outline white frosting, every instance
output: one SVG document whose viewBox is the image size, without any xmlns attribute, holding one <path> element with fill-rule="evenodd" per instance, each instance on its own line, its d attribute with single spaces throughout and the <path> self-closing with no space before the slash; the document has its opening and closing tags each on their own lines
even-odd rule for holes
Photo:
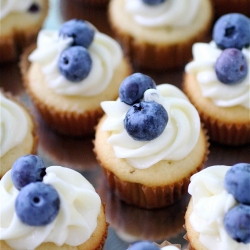
<svg viewBox="0 0 250 250">
<path fill-rule="evenodd" d="M 108 86 L 113 76 L 114 70 L 118 66 L 122 59 L 122 50 L 118 43 L 110 37 L 96 30 L 93 41 L 88 49 L 92 62 L 92 67 L 88 76 L 80 82 L 74 83 L 69 81 L 59 72 L 58 61 L 60 55 L 63 50 L 69 47 L 72 42 L 72 38 L 62 38 L 58 36 L 58 31 L 47 30 L 43 30 L 39 32 L 37 43 L 37 49 L 29 56 L 29 60 L 32 62 L 38 63 L 41 67 L 48 85 L 55 93 L 63 95 L 86 96 L 94 96 L 104 91 Z"/>
<path fill-rule="evenodd" d="M 15 199 L 19 192 L 13 185 L 11 178 L 11 170 L 6 173 L 0 182 L 0 191 L 1 199 L 0 214 L 1 220 L 0 239 L 5 241 L 9 246 L 16 250 L 30 250 L 34 249 L 41 244 L 45 242 L 52 242 L 59 246 L 66 244 L 73 246 L 77 246 L 87 241 L 97 226 L 97 218 L 100 211 L 101 202 L 100 198 L 92 186 L 82 175 L 75 171 L 70 169 L 57 166 L 51 166 L 46 169 L 46 175 L 43 179 L 43 182 L 51 185 L 55 188 L 59 195 L 60 201 L 60 208 L 59 213 L 55 220 L 45 226 L 36 227 L 27 225 L 20 221 L 15 212 Z"/>
<path fill-rule="evenodd" d="M 0 157 L 1 157 L 7 152 L 19 144 L 23 141 L 27 133 L 28 127 L 28 123 L 27 118 L 22 108 L 18 104 L 11 100 L 7 98 L 1 93 L 0 94 L 0 115 L 1 119 L 0 121 L 1 125 L 0 130 Z"/>
<path fill-rule="evenodd" d="M 161 135 L 153 140 L 149 141 L 137 141 L 130 137 L 124 128 L 123 121 L 130 106 L 120 101 L 120 98 L 116 101 L 106 101 L 101 103 L 101 106 L 107 115 L 107 118 L 102 127 L 103 130 L 111 132 L 111 136 L 108 138 L 108 142 L 112 145 L 117 158 L 124 158 L 131 165 L 136 168 L 143 169 L 148 168 L 154 164 L 162 160 L 170 160 L 177 161 L 182 159 L 188 155 L 192 151 L 198 140 L 200 132 L 200 121 L 199 116 L 196 110 L 181 90 L 174 86 L 169 84 L 162 84 L 157 86 L 157 90 L 149 89 L 144 94 L 144 100 L 147 101 L 154 100 L 164 106 L 168 113 L 169 119 L 167 126 Z"/>
<path fill-rule="evenodd" d="M 247 75 L 244 80 L 240 83 L 231 85 L 224 84 L 218 80 L 215 71 L 215 64 L 217 59 L 223 51 L 217 47 L 214 41 L 213 41 L 209 43 L 197 43 L 193 45 L 193 61 L 187 64 L 185 68 L 185 72 L 194 74 L 200 86 L 203 96 L 212 100 L 214 104 L 220 107 L 231 107 L 239 105 L 244 107 L 250 110 L 250 47 L 242 49 L 242 52 L 246 59 L 248 64 L 248 71 Z"/>
<path fill-rule="evenodd" d="M 199 239 L 202 244 L 208 250 L 249 250 L 250 244 L 239 243 L 233 240 L 227 233 L 223 224 L 223 219 L 225 215 L 230 209 L 238 204 L 232 195 L 228 193 L 224 187 L 224 178 L 227 171 L 230 167 L 221 165 L 206 168 L 200 172 L 193 175 L 188 190 L 192 197 L 193 207 L 193 211 L 190 217 L 191 224 L 195 231 L 200 233 Z"/>
<path fill-rule="evenodd" d="M 31 5 L 34 1 L 35 0 L 0 0 L 0 20 L 1 20 L 5 17 L 12 12 L 26 12 Z"/>
<path fill-rule="evenodd" d="M 126 11 L 132 15 L 135 21 L 139 24 L 143 26 L 150 27 L 168 27 L 166 26 L 175 27 L 185 27 L 189 25 L 197 15 L 199 8 L 200 0 L 167 0 L 161 4 L 155 5 L 149 5 L 145 4 L 142 0 L 126 0 L 125 7 Z"/>
</svg>

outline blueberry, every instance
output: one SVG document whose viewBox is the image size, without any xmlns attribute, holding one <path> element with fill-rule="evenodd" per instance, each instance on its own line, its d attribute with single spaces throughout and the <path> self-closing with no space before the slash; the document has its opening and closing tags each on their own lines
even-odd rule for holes
<svg viewBox="0 0 250 250">
<path fill-rule="evenodd" d="M 37 13 L 40 9 L 39 5 L 36 3 L 32 3 L 28 9 L 29 12 L 33 13 Z"/>
<path fill-rule="evenodd" d="M 16 199 L 15 206 L 15 210 L 17 215 L 22 222 L 28 225 L 33 226 L 44 226 L 52 222 L 56 217 L 59 211 L 60 205 L 60 201 L 59 196 L 56 190 L 50 185 L 45 184 L 42 182 L 34 182 L 36 183 L 31 183 L 22 188 L 19 193 Z"/>
<path fill-rule="evenodd" d="M 148 5 L 156 5 L 164 2 L 167 0 L 142 0 L 143 2 L 144 3 Z"/>
<path fill-rule="evenodd" d="M 168 116 L 167 112 L 164 107 L 160 104 L 154 101 L 147 102 L 143 101 L 142 102 L 134 104 L 128 111 L 124 120 L 124 126 L 127 132 L 134 140 L 145 141 L 153 140 L 162 134 L 167 124 L 168 120 Z"/>
<path fill-rule="evenodd" d="M 227 84 L 236 84 L 242 82 L 246 77 L 248 72 L 248 68 L 247 61 L 245 57 L 240 50 L 232 48 L 228 48 L 230 49 L 225 49 L 218 58 L 215 64 L 215 70 L 217 77 L 218 78 L 220 82 Z"/>
<path fill-rule="evenodd" d="M 135 103 L 141 101 L 139 100 L 143 98 L 144 92 L 148 89 L 156 89 L 156 85 L 152 78 L 144 74 L 140 73 L 135 73 L 125 78 L 121 84 L 119 90 L 119 94 L 121 101 L 127 103 L 125 104 L 131 105 Z"/>
<path fill-rule="evenodd" d="M 59 31 L 59 36 L 64 37 L 73 37 L 74 40 L 73 41 L 72 46 L 78 45 L 87 48 L 89 47 L 93 40 L 95 31 L 94 30 L 86 21 L 76 19 L 72 19 L 64 23 L 61 27 Z"/>
<path fill-rule="evenodd" d="M 88 51 L 88 50 L 80 46 L 75 46 L 65 49 L 61 54 L 59 60 L 59 69 L 62 75 L 67 79 L 72 82 L 78 82 L 86 78 L 88 75 L 91 69 L 92 65 L 92 60 Z"/>
<path fill-rule="evenodd" d="M 245 243 L 245 244 L 250 243 L 250 206 L 242 204 L 239 204 L 231 209 L 227 212 L 224 218 L 224 226 L 227 232 L 235 241 Z"/>
<path fill-rule="evenodd" d="M 129 246 L 128 250 L 160 250 L 160 248 L 156 245 L 153 243 L 149 241 L 139 241 L 137 242 L 136 242 Z"/>
<path fill-rule="evenodd" d="M 237 201 L 241 203 L 250 205 L 250 164 L 246 163 L 239 163 L 234 165 L 227 171 L 225 176 L 224 185 L 227 191 L 234 196 Z"/>
<path fill-rule="evenodd" d="M 242 14 L 236 13 L 230 13 L 232 14 L 227 14 L 219 18 L 216 22 L 213 29 L 213 39 L 219 48 L 223 49 L 228 48 L 236 48 L 241 50 L 244 46 L 245 47 L 249 46 L 250 42 L 250 19 Z"/>
<path fill-rule="evenodd" d="M 28 184 L 32 182 L 42 181 L 45 174 L 46 174 L 45 170 L 46 170 L 44 163 L 41 158 L 35 155 L 33 155 L 29 154 L 21 157 L 15 161 L 12 167 L 11 171 L 11 175 L 12 181 L 15 187 L 19 190 Z"/>
</svg>

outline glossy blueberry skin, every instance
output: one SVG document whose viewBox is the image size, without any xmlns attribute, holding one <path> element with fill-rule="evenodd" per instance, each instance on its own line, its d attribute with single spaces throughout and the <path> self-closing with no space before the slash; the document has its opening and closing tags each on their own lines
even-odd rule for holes
<svg viewBox="0 0 250 250">
<path fill-rule="evenodd" d="M 138 102 L 143 98 L 144 92 L 148 89 L 156 89 L 156 85 L 152 78 L 144 74 L 140 73 L 135 73 L 125 78 L 121 84 L 119 90 L 119 96 L 122 102 L 124 102 L 129 105 L 133 105 L 133 104 Z"/>
<path fill-rule="evenodd" d="M 153 243 L 149 241 L 140 241 L 136 242 L 130 245 L 128 249 L 129 250 L 160 250 L 160 248 L 156 245 Z"/>
<path fill-rule="evenodd" d="M 95 30 L 85 21 L 76 19 L 72 19 L 64 23 L 59 30 L 59 36 L 64 37 L 73 37 L 74 40 L 73 41 L 72 46 L 78 45 L 87 48 L 90 46 L 94 38 Z"/>
<path fill-rule="evenodd" d="M 247 61 L 245 57 L 240 50 L 232 48 L 228 48 L 230 49 L 225 49 L 218 58 L 215 64 L 215 70 L 217 77 L 218 78 L 220 82 L 230 85 L 239 83 L 243 81 L 246 77 L 248 73 L 248 68 Z"/>
<path fill-rule="evenodd" d="M 13 165 L 11 171 L 11 178 L 14 185 L 19 191 L 21 189 L 28 184 L 33 182 L 42 181 L 44 176 L 47 173 L 45 172 L 46 168 L 42 159 L 38 156 L 29 154 L 21 157 L 16 160 Z"/>
<path fill-rule="evenodd" d="M 58 214 L 60 207 L 60 201 L 59 196 L 56 190 L 50 185 L 45 184 L 42 182 L 34 182 L 36 183 L 31 183 L 22 188 L 19 193 L 16 199 L 15 206 L 15 210 L 17 215 L 22 222 L 28 225 L 33 226 L 44 226 L 50 223 L 55 219 Z"/>
<path fill-rule="evenodd" d="M 127 132 L 134 140 L 143 141 L 149 141 L 154 139 L 161 135 L 165 128 L 168 122 L 168 116 L 167 112 L 164 107 L 160 104 L 154 101 L 144 102 L 145 101 L 138 103 L 134 104 L 128 111 L 125 117 L 124 122 L 124 126 Z"/>
<path fill-rule="evenodd" d="M 237 201 L 244 204 L 250 205 L 250 164 L 246 163 L 240 163 L 233 165 L 226 173 L 224 181 L 224 185 L 228 193 L 232 194 Z"/>
<path fill-rule="evenodd" d="M 61 54 L 58 63 L 59 69 L 61 73 L 65 78 L 71 82 L 76 83 L 81 81 L 87 77 L 88 76 L 92 66 L 92 60 L 88 51 L 88 50 L 80 46 L 75 46 L 65 49 Z"/>
<path fill-rule="evenodd" d="M 230 237 L 234 239 L 235 241 L 244 243 L 245 244 L 250 243 L 250 206 L 242 204 L 239 204 L 231 209 L 227 212 L 224 218 L 224 226 L 226 230 Z"/>
<path fill-rule="evenodd" d="M 143 2 L 144 3 L 148 5 L 157 5 L 162 3 L 166 1 L 167 0 L 142 0 Z"/>
<path fill-rule="evenodd" d="M 246 47 L 250 45 L 250 19 L 243 15 L 238 13 L 231 13 L 223 16 L 218 19 L 215 24 L 213 30 L 213 39 L 219 48 L 223 49 L 230 48 L 236 48 L 241 50 L 244 47 Z"/>
</svg>

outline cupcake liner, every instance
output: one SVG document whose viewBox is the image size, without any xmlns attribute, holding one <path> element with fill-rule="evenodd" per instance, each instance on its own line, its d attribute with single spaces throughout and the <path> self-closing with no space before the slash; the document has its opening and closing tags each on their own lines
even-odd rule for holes
<svg viewBox="0 0 250 250">
<path fill-rule="evenodd" d="M 197 96 L 193 96 L 192 90 L 189 89 L 188 82 L 196 79 L 193 78 L 189 79 L 187 75 L 185 75 L 184 78 L 183 90 L 193 104 L 196 108 L 204 125 L 208 132 L 211 141 L 226 145 L 232 146 L 236 146 L 245 145 L 250 143 L 250 112 L 249 115 L 249 121 L 243 122 L 238 122 L 234 120 L 227 121 L 223 122 L 222 120 L 218 120 L 218 118 L 212 116 L 205 108 L 200 106 L 197 100 Z M 213 103 L 210 104 L 213 105 Z"/>
<path fill-rule="evenodd" d="M 46 106 L 42 101 L 38 100 L 36 96 L 27 86 L 28 93 L 39 112 L 46 123 L 53 129 L 57 132 L 61 134 L 73 136 L 85 136 L 94 134 L 94 127 L 100 118 L 103 114 L 103 110 L 100 108 L 87 112 L 86 110 L 84 113 L 68 112 L 61 112 L 61 111 L 49 106 Z"/>
<path fill-rule="evenodd" d="M 190 177 L 195 173 L 202 169 L 203 163 L 200 166 L 188 176 L 180 181 L 170 185 L 161 186 L 157 187 L 148 187 L 143 185 L 139 183 L 133 183 L 121 180 L 110 171 L 109 171 L 103 167 L 104 173 L 110 186 L 112 190 L 114 190 L 119 199 L 123 201 L 128 204 L 143 208 L 151 209 L 158 208 L 162 208 L 172 204 L 176 202 L 181 199 L 181 198 L 187 191 L 188 186 L 190 182 Z"/>
<path fill-rule="evenodd" d="M 129 34 L 124 33 L 117 27 L 110 22 L 112 27 L 113 32 L 116 38 L 121 44 L 125 53 L 129 58 L 134 67 L 139 70 L 141 69 L 154 70 L 164 70 L 169 69 L 180 68 L 188 62 L 192 56 L 192 47 L 194 43 L 206 40 L 207 32 L 208 28 L 207 27 L 194 37 L 188 40 L 174 44 L 159 45 L 155 44 L 150 44 L 146 42 L 138 42 Z"/>
<path fill-rule="evenodd" d="M 202 121 L 203 121 L 208 131 L 211 141 L 212 141 L 231 146 L 236 146 L 245 145 L 250 143 L 250 123 L 249 124 L 236 124 L 232 122 L 231 124 L 221 122 L 221 121 L 216 120 L 212 117 L 208 116 L 204 111 L 198 110 Z"/>
</svg>

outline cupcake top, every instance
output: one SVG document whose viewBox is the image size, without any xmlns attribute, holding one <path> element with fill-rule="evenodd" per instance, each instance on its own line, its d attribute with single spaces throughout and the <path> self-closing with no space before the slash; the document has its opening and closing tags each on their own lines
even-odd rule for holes
<svg viewBox="0 0 250 250">
<path fill-rule="evenodd" d="M 7 16 L 11 13 L 20 12 L 18 13 L 25 12 L 23 13 L 27 12 L 34 13 L 38 11 L 39 11 L 39 6 L 42 2 L 44 0 L 21 0 L 23 1 L 17 0 L 1 0 L 1 4 L 0 8 L 1 8 L 0 16 L 0 20 L 4 19 Z"/>
<path fill-rule="evenodd" d="M 122 51 L 120 45 L 112 38 L 98 31 L 90 24 L 81 20 L 73 19 L 64 23 L 59 30 L 41 30 L 38 35 L 37 48 L 30 54 L 29 58 L 30 62 L 39 64 L 45 77 L 48 87 L 58 94 L 70 96 L 94 96 L 99 94 L 107 88 L 113 76 L 114 70 L 120 63 L 122 59 Z"/>
<path fill-rule="evenodd" d="M 232 166 L 218 165 L 209 167 L 192 176 L 188 191 L 192 195 L 193 211 L 189 218 L 192 226 L 196 232 L 199 232 L 199 241 L 209 250 L 247 250 L 250 246 L 250 230 L 249 226 L 250 220 L 250 198 L 249 194 L 250 186 L 250 164 L 244 163 L 240 163 Z"/>
<path fill-rule="evenodd" d="M 23 141 L 27 133 L 28 129 L 28 124 L 27 115 L 22 107 L 18 103 L 7 97 L 1 92 L 0 93 L 0 110 L 1 116 L 0 139 L 0 157 L 1 157 L 7 152 L 19 144 Z"/>
<path fill-rule="evenodd" d="M 100 104 L 107 116 L 101 129 L 110 132 L 108 141 L 112 146 L 117 158 L 123 158 L 132 166 L 139 169 L 145 169 L 162 160 L 177 161 L 182 159 L 190 153 L 198 141 L 201 126 L 199 116 L 195 108 L 181 90 L 174 86 L 169 84 L 162 84 L 157 86 L 151 78 L 141 73 L 136 73 L 124 79 L 120 87 L 120 97 L 115 101 L 105 101 Z"/>
<path fill-rule="evenodd" d="M 125 0 L 125 10 L 130 14 L 131 14 L 136 23 L 142 26 L 155 28 L 162 27 L 185 27 L 189 25 L 193 20 L 196 16 L 199 8 L 200 0 Z"/>
<path fill-rule="evenodd" d="M 215 23 L 213 34 L 213 40 L 209 43 L 197 43 L 193 45 L 193 61 L 186 65 L 185 70 L 188 73 L 194 74 L 204 97 L 209 98 L 216 106 L 223 107 L 228 107 L 241 106 L 250 110 L 250 101 L 249 103 L 250 90 L 250 19 L 241 14 L 234 13 L 223 16 Z"/>
<path fill-rule="evenodd" d="M 87 241 L 97 226 L 97 218 L 100 212 L 101 201 L 93 186 L 80 174 L 74 170 L 57 166 L 52 166 L 45 168 L 44 164 L 40 158 L 34 155 L 27 155 L 18 159 L 14 164 L 11 170 L 4 175 L 0 182 L 1 205 L 0 210 L 1 217 L 0 240 L 4 240 L 8 245 L 14 249 L 34 249 L 44 242 L 51 242 L 59 246 L 66 244 L 73 246 L 77 246 Z"/>
</svg>

